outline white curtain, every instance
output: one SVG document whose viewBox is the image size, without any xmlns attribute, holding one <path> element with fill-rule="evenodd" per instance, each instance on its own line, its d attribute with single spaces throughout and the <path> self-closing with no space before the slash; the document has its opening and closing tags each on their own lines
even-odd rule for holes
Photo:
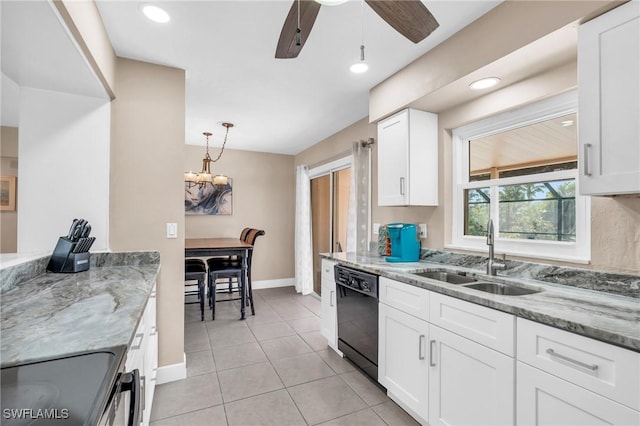
<svg viewBox="0 0 640 426">
<path fill-rule="evenodd" d="M 295 224 L 295 288 L 298 293 L 307 294 L 313 292 L 313 257 L 312 250 L 311 217 L 310 182 L 307 165 L 299 165 L 296 170 L 296 201 Z"/>
<path fill-rule="evenodd" d="M 347 220 L 347 252 L 365 253 L 369 251 L 368 219 L 369 213 L 369 190 L 370 162 L 369 157 L 370 153 L 369 142 L 359 141 L 352 144 L 352 168 Z"/>
</svg>

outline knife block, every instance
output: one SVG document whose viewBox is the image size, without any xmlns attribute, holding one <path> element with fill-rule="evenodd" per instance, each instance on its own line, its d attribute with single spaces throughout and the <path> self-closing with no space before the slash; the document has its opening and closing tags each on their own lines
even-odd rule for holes
<svg viewBox="0 0 640 426">
<path fill-rule="evenodd" d="M 58 273 L 74 273 L 88 270 L 90 266 L 90 252 L 74 253 L 73 252 L 77 244 L 66 237 L 60 237 L 57 243 L 53 253 L 50 259 L 47 267 L 47 271 Z"/>
</svg>

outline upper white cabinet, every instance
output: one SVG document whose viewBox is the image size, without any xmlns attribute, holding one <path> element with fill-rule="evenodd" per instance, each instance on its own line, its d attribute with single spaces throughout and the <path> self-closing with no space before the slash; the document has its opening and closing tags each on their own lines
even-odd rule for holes
<svg viewBox="0 0 640 426">
<path fill-rule="evenodd" d="M 335 262 L 326 259 L 322 259 L 321 266 L 321 334 L 327 339 L 328 345 L 337 351 L 337 318 L 336 295 L 336 285 L 334 275 L 334 270 Z"/>
<path fill-rule="evenodd" d="M 417 205 L 434 206 L 438 205 L 438 161 L 437 114 L 411 109 L 406 109 L 378 123 L 378 206 L 400 206 Z"/>
<path fill-rule="evenodd" d="M 579 28 L 578 52 L 579 120 L 579 135 L 580 193 L 584 195 L 606 195 L 640 193 L 640 2 L 632 1 L 586 23 Z"/>
</svg>

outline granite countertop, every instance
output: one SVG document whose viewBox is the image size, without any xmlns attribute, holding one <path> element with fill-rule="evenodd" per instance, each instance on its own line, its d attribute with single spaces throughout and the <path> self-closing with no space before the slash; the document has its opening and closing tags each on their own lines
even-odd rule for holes
<svg viewBox="0 0 640 426">
<path fill-rule="evenodd" d="M 102 256 L 92 260 L 92 267 L 89 271 L 72 274 L 42 273 L 3 292 L 0 303 L 1 322 L 0 363 L 3 367 L 20 363 L 66 355 L 75 352 L 113 347 L 119 345 L 130 345 L 152 289 L 156 281 L 160 266 L 158 252 L 140 252 L 129 255 L 114 254 L 110 257 Z"/>
<path fill-rule="evenodd" d="M 425 261 L 405 263 L 389 263 L 382 257 L 374 255 L 357 255 L 353 253 L 333 253 L 320 256 L 345 265 L 370 272 L 412 285 L 506 312 L 524 318 L 640 352 L 640 298 L 593 290 L 585 289 L 584 274 L 577 274 L 580 278 L 578 285 L 567 285 L 511 276 L 489 277 L 481 270 L 455 265 Z M 505 296 L 488 293 L 418 276 L 412 273 L 429 270 L 447 270 L 465 272 L 481 280 L 514 284 L 526 287 L 542 289 L 540 293 L 518 296 Z M 626 282 L 634 285 L 640 281 L 640 277 L 631 276 Z M 629 294 L 628 289 L 622 289 L 623 294 Z"/>
</svg>

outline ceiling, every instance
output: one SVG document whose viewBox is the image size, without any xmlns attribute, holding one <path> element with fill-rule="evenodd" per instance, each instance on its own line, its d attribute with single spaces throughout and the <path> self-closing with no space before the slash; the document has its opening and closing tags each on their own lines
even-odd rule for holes
<svg viewBox="0 0 640 426">
<path fill-rule="evenodd" d="M 350 73 L 349 66 L 359 59 L 359 48 L 361 40 L 361 2 L 356 0 L 337 6 L 322 6 L 310 36 L 297 59 L 275 59 L 274 54 L 282 25 L 291 6 L 292 1 L 161 1 L 156 3 L 170 13 L 171 20 L 167 25 L 150 22 L 140 11 L 141 1 L 96 0 L 97 4 L 117 56 L 186 69 L 186 144 L 204 145 L 203 131 L 213 131 L 213 146 L 221 144 L 223 135 L 222 120 L 236 124 L 229 134 L 228 148 L 290 154 L 295 154 L 335 133 L 368 115 L 368 93 L 370 89 L 497 5 L 499 1 L 475 0 L 423 0 L 440 24 L 439 28 L 423 41 L 415 45 L 400 35 L 365 5 L 364 10 L 364 41 L 369 72 L 358 75 Z"/>
</svg>

